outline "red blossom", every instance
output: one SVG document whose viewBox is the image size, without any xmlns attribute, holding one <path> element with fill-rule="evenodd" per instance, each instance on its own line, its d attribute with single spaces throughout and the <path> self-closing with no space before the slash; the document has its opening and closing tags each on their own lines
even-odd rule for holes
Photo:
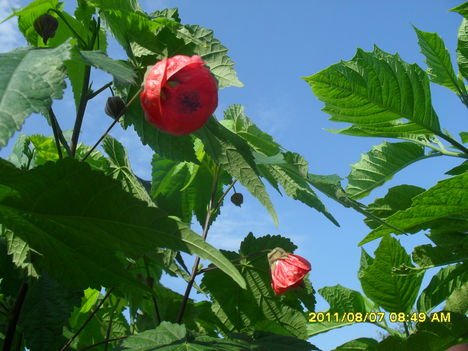
<svg viewBox="0 0 468 351">
<path fill-rule="evenodd" d="M 272 282 L 271 284 L 275 294 L 279 295 L 292 288 L 298 287 L 302 285 L 304 277 L 311 269 L 311 265 L 307 260 L 300 256 L 286 252 L 280 248 L 276 248 L 271 251 L 268 257 L 270 263 Z"/>
<path fill-rule="evenodd" d="M 140 95 L 140 99 L 147 121 L 158 128 L 172 135 L 184 135 L 192 133 L 203 126 L 215 110 L 218 103 L 218 88 L 216 80 L 199 55 L 191 56 L 177 55 L 170 58 L 159 61 L 148 71 L 144 83 L 144 90 Z"/>
</svg>

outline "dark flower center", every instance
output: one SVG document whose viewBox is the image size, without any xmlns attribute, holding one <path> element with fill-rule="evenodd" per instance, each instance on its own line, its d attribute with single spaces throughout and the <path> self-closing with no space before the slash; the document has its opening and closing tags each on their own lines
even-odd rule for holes
<svg viewBox="0 0 468 351">
<path fill-rule="evenodd" d="M 198 110 L 201 106 L 199 93 L 197 91 L 194 91 L 190 92 L 184 93 L 179 96 L 179 112 L 186 114 L 189 114 L 194 112 Z"/>
</svg>

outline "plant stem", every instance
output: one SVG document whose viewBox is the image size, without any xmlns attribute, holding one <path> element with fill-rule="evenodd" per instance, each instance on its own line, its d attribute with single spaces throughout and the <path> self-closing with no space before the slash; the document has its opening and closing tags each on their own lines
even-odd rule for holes
<svg viewBox="0 0 468 351">
<path fill-rule="evenodd" d="M 64 351 L 68 349 L 74 340 L 84 329 L 87 325 L 92 319 L 99 310 L 104 303 L 109 297 L 113 290 L 113 288 L 109 288 L 105 296 L 103 298 L 96 306 L 85 321 L 83 323 L 80 327 L 67 342 L 60 350 L 60 351 Z"/>
<path fill-rule="evenodd" d="M 88 65 L 86 65 L 85 70 L 83 83 L 81 93 L 81 97 L 75 121 L 71 142 L 71 152 L 73 157 L 75 156 L 79 137 L 84 116 L 88 100 L 89 83 L 90 79 L 90 73 L 91 67 Z"/>
<path fill-rule="evenodd" d="M 211 222 L 212 215 L 216 212 L 218 208 L 214 208 L 215 197 L 218 184 L 218 180 L 220 169 L 219 165 L 217 165 L 213 176 L 212 186 L 211 193 L 211 197 L 207 207 L 207 212 L 203 228 L 202 237 L 203 240 L 206 240 Z M 177 315 L 176 322 L 180 324 L 182 321 L 185 310 L 189 297 L 192 288 L 196 277 L 198 268 L 200 262 L 200 258 L 201 257 L 197 256 L 193 265 L 191 275 L 185 291 L 184 296 L 182 301 Z M 228 193 L 225 192 L 221 198 L 221 199 Z M 220 204 L 219 200 L 217 204 Z"/>
<path fill-rule="evenodd" d="M 16 328 L 18 322 L 22 307 L 24 303 L 28 289 L 28 283 L 24 282 L 21 286 L 13 308 L 11 318 L 8 324 L 7 330 L 5 336 L 3 346 L 3 351 L 11 351 L 11 347 L 15 336 Z"/>
<path fill-rule="evenodd" d="M 436 134 L 439 136 L 461 151 L 466 155 L 468 155 L 468 148 L 467 148 L 449 136 L 443 133 L 438 133 L 440 134 Z"/>
<path fill-rule="evenodd" d="M 119 337 L 108 339 L 85 347 L 79 350 L 80 351 L 84 351 L 89 350 L 98 346 L 112 342 L 124 340 L 130 336 L 122 336 L 120 337 Z"/>
<path fill-rule="evenodd" d="M 121 112 L 114 120 L 93 146 L 86 154 L 81 161 L 85 161 L 101 142 L 105 137 L 111 130 L 120 119 L 127 111 L 129 107 L 138 96 L 142 90 L 144 88 L 140 88 L 132 97 L 127 103 L 124 108 Z"/>
<path fill-rule="evenodd" d="M 49 109 L 49 115 L 54 133 L 54 137 L 55 137 L 55 133 L 57 133 L 58 140 L 59 140 L 66 151 L 68 156 L 71 157 L 72 155 L 70 147 L 64 136 L 61 128 L 59 124 L 56 116 L 51 106 Z"/>
<path fill-rule="evenodd" d="M 403 324 L 406 336 L 409 337 L 410 335 L 407 323 L 405 322 L 403 322 Z"/>
<path fill-rule="evenodd" d="M 149 286 L 152 290 L 151 294 L 152 298 L 152 300 L 155 312 L 155 316 L 157 320 L 157 325 L 158 325 L 162 322 L 159 310 L 157 301 L 153 288 L 153 284 L 150 285 L 149 280 L 148 283 Z M 146 258 L 144 257 L 143 259 L 147 276 L 147 280 L 152 279 L 151 275 L 150 274 L 148 264 Z"/>
<path fill-rule="evenodd" d="M 112 82 L 109 82 L 97 90 L 93 92 L 88 95 L 88 100 L 90 100 L 97 96 L 98 95 L 105 90 L 111 87 L 112 86 Z"/>
<path fill-rule="evenodd" d="M 108 351 L 109 342 L 107 341 L 110 339 L 110 335 L 112 331 L 113 318 L 118 305 L 120 301 L 120 298 L 115 305 L 113 307 L 111 312 L 108 326 L 106 332 L 106 341 L 104 347 L 104 351 Z"/>
</svg>

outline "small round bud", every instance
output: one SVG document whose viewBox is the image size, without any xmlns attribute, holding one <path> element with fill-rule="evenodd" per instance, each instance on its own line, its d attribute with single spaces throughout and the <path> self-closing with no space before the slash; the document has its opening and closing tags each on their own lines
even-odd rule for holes
<svg viewBox="0 0 468 351">
<path fill-rule="evenodd" d="M 105 113 L 111 117 L 115 119 L 119 118 L 121 116 L 124 109 L 125 108 L 125 104 L 121 97 L 117 96 L 112 96 L 107 99 L 107 102 L 105 108 Z"/>
<path fill-rule="evenodd" d="M 47 14 L 44 14 L 40 16 L 34 21 L 33 25 L 37 33 L 42 37 L 45 44 L 47 44 L 48 39 L 54 37 L 57 29 L 58 27 L 58 22 L 56 18 L 51 15 Z"/>
<path fill-rule="evenodd" d="M 240 193 L 235 192 L 231 197 L 231 202 L 235 205 L 240 207 L 243 203 L 243 195 Z"/>
</svg>

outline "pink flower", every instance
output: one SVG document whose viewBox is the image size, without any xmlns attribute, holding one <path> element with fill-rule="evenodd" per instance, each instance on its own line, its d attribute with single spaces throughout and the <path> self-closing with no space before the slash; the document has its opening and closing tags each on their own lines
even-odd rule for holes
<svg viewBox="0 0 468 351">
<path fill-rule="evenodd" d="M 203 126 L 215 110 L 218 103 L 218 88 L 216 80 L 204 63 L 200 56 L 191 56 L 177 55 L 170 58 L 164 59 L 152 66 L 145 77 L 144 89 L 140 95 L 140 99 L 147 121 L 158 128 L 172 135 L 184 135 L 192 133 Z"/>
<path fill-rule="evenodd" d="M 269 253 L 268 257 L 270 265 L 272 280 L 272 287 L 276 295 L 278 295 L 283 293 L 291 288 L 299 287 L 302 283 L 305 276 L 311 269 L 311 265 L 307 260 L 300 256 L 286 252 L 281 248 L 276 248 Z"/>
</svg>

